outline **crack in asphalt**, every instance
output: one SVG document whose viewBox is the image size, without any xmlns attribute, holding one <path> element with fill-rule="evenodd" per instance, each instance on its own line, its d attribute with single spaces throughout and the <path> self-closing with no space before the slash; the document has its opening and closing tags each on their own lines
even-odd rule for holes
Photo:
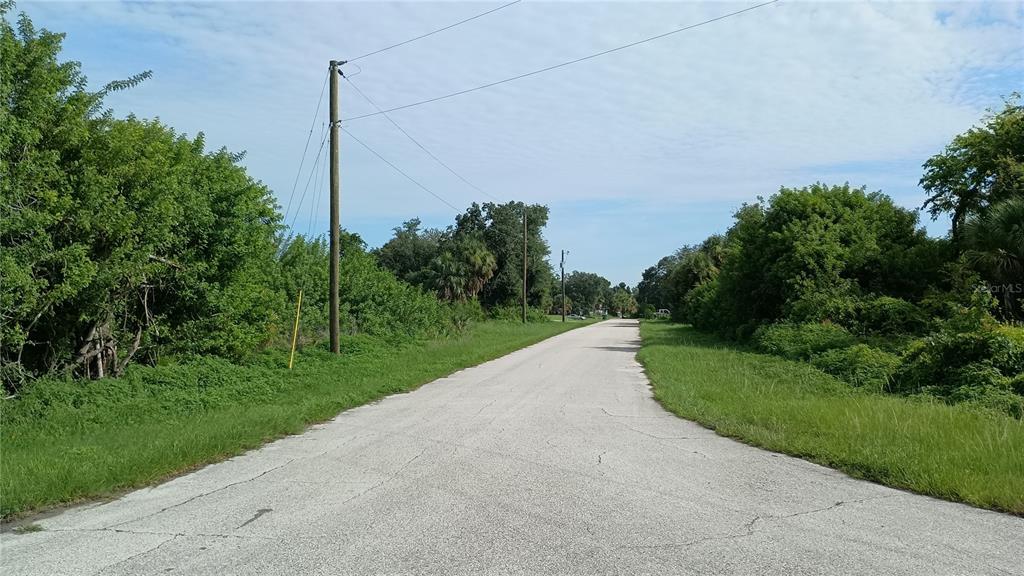
<svg viewBox="0 0 1024 576">
<path fill-rule="evenodd" d="M 612 413 L 603 407 L 598 408 L 607 415 L 612 417 L 619 418 L 649 419 L 677 419 L 676 417 L 670 414 L 662 415 L 653 415 L 649 416 L 635 415 L 629 415 Z"/>
<path fill-rule="evenodd" d="M 624 422 L 612 421 L 632 431 L 655 439 L 664 440 L 704 440 L 709 439 L 712 437 L 701 438 L 703 437 L 683 436 L 660 436 L 653 434 L 634 428 Z"/>
<path fill-rule="evenodd" d="M 280 538 L 264 537 L 260 536 L 216 533 L 163 532 L 157 531 L 130 530 L 107 528 L 61 528 L 46 530 L 50 532 L 67 532 L 71 533 L 80 532 L 106 532 L 122 534 L 141 535 L 151 535 L 181 537 L 212 538 L 269 541 L 278 541 Z"/>
<path fill-rule="evenodd" d="M 739 528 L 740 532 L 733 533 L 717 536 L 708 536 L 678 543 L 671 543 L 640 545 L 621 546 L 617 549 L 648 549 L 671 548 L 686 548 L 709 542 L 735 539 L 753 536 L 759 530 L 754 526 L 759 522 L 767 522 L 815 514 L 830 511 L 845 505 L 896 497 L 896 495 L 886 495 L 853 500 L 839 501 L 827 506 L 785 515 L 766 515 L 756 514 Z"/>
<path fill-rule="evenodd" d="M 161 542 L 155 546 L 114 563 L 103 567 L 92 574 L 96 576 L 106 571 L 117 566 L 124 564 L 155 551 L 168 543 L 177 539 L 179 535 L 174 535 L 169 538 Z"/>
<path fill-rule="evenodd" d="M 282 464 L 271 468 L 253 477 L 243 480 L 225 485 L 209 491 L 198 494 L 178 503 L 163 508 L 155 512 L 132 519 L 116 523 L 104 528 L 110 529 L 154 517 L 165 512 L 190 503 L 196 500 L 230 488 L 239 485 L 254 481 L 268 474 L 291 464 L 301 458 L 292 458 Z"/>
<path fill-rule="evenodd" d="M 422 456 L 428 450 L 430 446 L 425 446 L 418 454 L 407 461 L 400 466 L 388 477 L 345 500 L 341 501 L 341 503 L 345 503 L 353 501 L 374 490 L 398 478 L 401 472 Z"/>
</svg>

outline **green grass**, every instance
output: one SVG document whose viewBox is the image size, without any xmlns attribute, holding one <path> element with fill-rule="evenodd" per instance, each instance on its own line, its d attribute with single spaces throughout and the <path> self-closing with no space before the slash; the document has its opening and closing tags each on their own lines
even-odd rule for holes
<svg viewBox="0 0 1024 576">
<path fill-rule="evenodd" d="M 804 363 L 758 354 L 726 343 L 688 327 L 661 322 L 643 322 L 640 329 L 644 344 L 638 356 L 653 384 L 656 399 L 672 413 L 698 422 L 722 434 L 760 447 L 801 457 L 861 478 L 920 493 L 1024 516 L 1024 421 L 993 413 L 856 389 Z"/>
<path fill-rule="evenodd" d="M 7 519 L 53 505 L 102 496 L 155 482 L 190 469 L 235 455 L 278 437 L 303 431 L 309 424 L 331 418 L 342 411 L 397 392 L 408 391 L 444 375 L 500 356 L 583 324 L 554 322 L 527 324 L 489 322 L 473 325 L 459 337 L 394 345 L 363 337 L 344 338 L 341 358 L 313 349 L 297 356 L 295 370 L 287 371 L 287 353 L 270 350 L 242 367 L 217 359 L 205 358 L 153 368 L 135 367 L 120 379 L 87 382 L 41 379 L 16 398 L 1 403 L 0 514 Z"/>
</svg>

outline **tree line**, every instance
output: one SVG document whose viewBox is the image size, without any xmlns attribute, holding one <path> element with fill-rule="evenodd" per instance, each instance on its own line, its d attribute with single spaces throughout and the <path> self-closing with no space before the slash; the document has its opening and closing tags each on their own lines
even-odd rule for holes
<svg viewBox="0 0 1024 576">
<path fill-rule="evenodd" d="M 935 218 L 948 214 L 953 223 L 949 236 L 932 239 L 919 224 L 918 212 L 897 206 L 887 195 L 848 185 L 831 186 L 820 183 L 801 188 L 782 188 L 775 195 L 738 208 L 731 228 L 698 244 L 685 246 L 646 269 L 636 291 L 639 304 L 671 309 L 673 319 L 741 341 L 751 341 L 762 349 L 813 361 L 854 381 L 864 381 L 864 372 L 882 389 L 914 394 L 933 394 L 948 400 L 969 400 L 1021 409 L 1020 394 L 1024 394 L 1024 332 L 1018 326 L 1024 318 L 1024 111 L 1018 94 L 925 162 L 921 185 L 927 195 L 921 208 Z"/>
<path fill-rule="evenodd" d="M 541 233 L 548 220 L 548 207 L 510 202 L 505 204 L 489 203 L 472 205 L 446 229 L 422 228 L 421 220 L 414 218 L 395 228 L 392 238 L 373 252 L 381 266 L 408 283 L 435 292 L 444 300 L 455 303 L 470 303 L 495 316 L 516 316 L 522 301 L 524 243 L 523 214 L 526 213 L 527 301 L 534 314 L 560 314 L 562 305 L 560 271 L 556 272 L 549 261 L 550 247 Z M 566 312 L 589 314 L 602 310 L 630 315 L 636 311 L 636 302 L 631 289 L 623 283 L 615 287 L 605 278 L 594 273 L 573 271 L 565 276 Z"/>
<path fill-rule="evenodd" d="M 203 134 L 191 138 L 156 120 L 117 117 L 102 103 L 109 93 L 130 88 L 150 77 L 149 71 L 90 92 L 79 62 L 59 60 L 63 34 L 37 29 L 24 13 L 9 21 L 14 4 L 0 1 L 0 380 L 12 392 L 41 375 L 59 374 L 90 379 L 121 375 L 131 363 L 155 364 L 170 356 L 213 354 L 239 362 L 264 347 L 289 343 L 298 295 L 302 293 L 299 346 L 316 346 L 326 338 L 328 247 L 324 237 L 288 234 L 271 190 L 238 165 L 244 154 L 207 149 Z M 558 282 L 548 259 L 550 249 L 543 235 L 549 212 L 546 206 L 514 202 L 473 204 L 445 230 L 422 230 L 417 218 L 404 223 L 384 246 L 370 251 L 358 235 L 341 230 L 341 317 L 344 333 L 387 338 L 408 338 L 443 334 L 485 317 L 520 319 L 524 262 L 522 219 L 526 216 L 526 297 L 531 320 L 547 320 L 546 313 L 561 311 Z M 573 274 L 568 284 L 572 297 L 589 309 L 612 305 L 614 299 L 605 279 L 596 294 Z"/>
</svg>

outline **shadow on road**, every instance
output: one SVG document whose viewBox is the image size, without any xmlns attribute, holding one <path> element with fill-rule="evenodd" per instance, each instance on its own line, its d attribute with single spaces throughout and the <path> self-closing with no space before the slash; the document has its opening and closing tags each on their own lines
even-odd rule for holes
<svg viewBox="0 0 1024 576">
<path fill-rule="evenodd" d="M 634 345 L 612 346 L 603 346 L 589 347 L 592 349 L 604 350 L 609 351 L 623 352 L 636 353 L 640 348 L 640 344 L 638 343 Z"/>
</svg>

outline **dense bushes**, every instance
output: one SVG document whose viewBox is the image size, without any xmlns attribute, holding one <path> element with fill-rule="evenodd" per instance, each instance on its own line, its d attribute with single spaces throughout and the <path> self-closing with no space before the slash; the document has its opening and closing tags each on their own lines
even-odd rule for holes
<svg viewBox="0 0 1024 576">
<path fill-rule="evenodd" d="M 758 351 L 794 360 L 808 361 L 817 368 L 855 386 L 905 395 L 927 395 L 951 403 L 966 402 L 1019 417 L 1024 416 L 1024 329 L 987 322 L 963 330 L 960 324 L 952 321 L 935 333 L 913 341 L 897 354 L 874 347 L 838 325 L 827 323 L 780 323 L 762 326 L 753 333 L 752 341 Z M 887 302 L 888 309 L 907 310 L 902 304 Z M 918 312 L 912 309 L 910 318 L 917 318 Z M 895 341 L 885 340 L 891 346 Z"/>
<path fill-rule="evenodd" d="M 912 344 L 905 354 L 903 363 L 890 386 L 890 390 L 902 393 L 927 393 L 941 397 L 953 397 L 955 393 L 964 394 L 963 387 L 1011 391 L 1011 380 L 1024 372 L 1024 347 L 995 328 L 984 327 L 978 330 L 969 332 L 940 331 Z"/>
<path fill-rule="evenodd" d="M 825 351 L 811 357 L 811 364 L 825 372 L 833 375 L 857 387 L 862 387 L 880 391 L 885 389 L 900 364 L 900 358 L 895 355 L 864 344 L 857 344 L 846 348 L 839 348 Z"/>
<path fill-rule="evenodd" d="M 507 305 L 509 306 L 500 306 L 492 308 L 488 313 L 489 317 L 495 320 L 513 322 L 522 322 L 523 318 L 523 311 L 521 306 Z M 529 322 L 545 322 L 550 320 L 547 315 L 543 310 L 536 308 L 528 307 L 526 319 Z"/>
<path fill-rule="evenodd" d="M 1024 305 L 1024 109 L 1013 96 L 1002 111 L 991 114 L 926 163 L 922 185 L 930 195 L 924 206 L 935 216 L 950 212 L 954 226 L 948 239 L 928 238 L 915 212 L 896 206 L 888 196 L 860 188 L 819 184 L 801 188 L 783 188 L 772 197 L 740 207 L 731 228 L 723 235 L 713 235 L 700 245 L 684 247 L 647 270 L 639 290 L 641 305 L 648 299 L 672 303 L 673 319 L 737 340 L 753 339 L 754 346 L 763 352 L 806 361 L 853 384 L 902 394 L 929 395 L 947 402 L 969 402 L 1020 415 L 1023 330 L 995 322 L 1022 320 Z"/>
<path fill-rule="evenodd" d="M 906 334 L 918 334 L 928 326 L 928 319 L 925 313 L 917 306 L 903 299 L 885 296 L 859 301 L 857 308 L 857 324 L 865 332 L 889 335 Z"/>
<path fill-rule="evenodd" d="M 253 351 L 277 325 L 283 297 L 275 288 L 275 237 L 280 219 L 269 190 L 236 164 L 240 157 L 226 151 L 206 152 L 202 135 L 188 139 L 156 121 L 116 118 L 102 110 L 103 95 L 144 80 L 146 73 L 90 93 L 76 63 L 57 62 L 62 36 L 37 29 L 22 15 L 16 32 L 5 18 L 0 18 L 0 73 L 2 129 L 0 139 L 0 278 L 0 363 L 7 388 L 17 388 L 27 377 L 58 371 L 93 377 L 122 373 L 129 363 L 140 358 L 153 362 L 160 353 L 214 353 L 238 360 Z"/>
<path fill-rule="evenodd" d="M 847 331 L 841 327 L 833 324 L 796 324 L 783 323 L 760 327 L 754 332 L 753 339 L 755 346 L 759 351 L 796 360 L 808 360 L 815 355 L 826 351 L 849 346 L 855 343 L 855 338 Z"/>
</svg>

